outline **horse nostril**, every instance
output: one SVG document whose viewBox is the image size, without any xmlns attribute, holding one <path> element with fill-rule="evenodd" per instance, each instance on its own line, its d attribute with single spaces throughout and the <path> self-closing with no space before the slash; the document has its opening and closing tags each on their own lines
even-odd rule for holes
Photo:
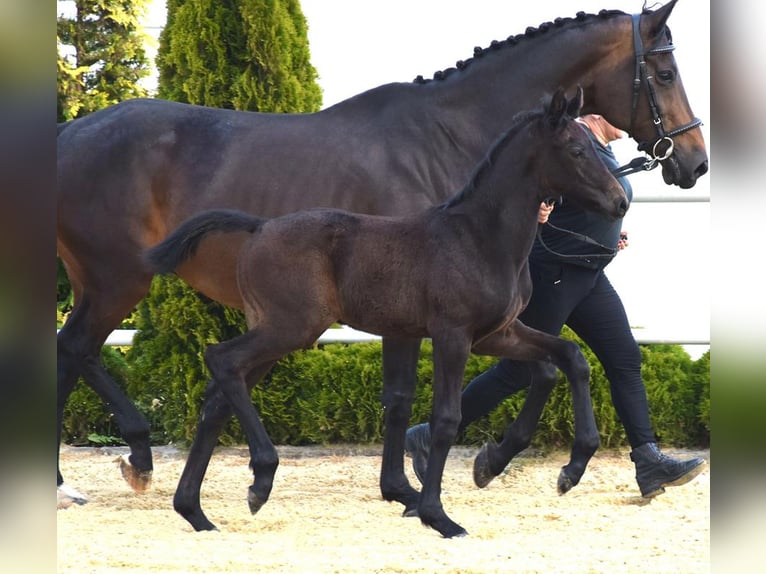
<svg viewBox="0 0 766 574">
<path fill-rule="evenodd" d="M 707 173 L 709 168 L 707 159 L 705 161 L 698 166 L 694 173 L 696 177 L 700 177 L 706 173 Z"/>
<path fill-rule="evenodd" d="M 629 205 L 627 200 L 625 199 L 621 199 L 619 203 L 619 211 L 621 216 L 625 214 L 627 212 Z"/>
</svg>

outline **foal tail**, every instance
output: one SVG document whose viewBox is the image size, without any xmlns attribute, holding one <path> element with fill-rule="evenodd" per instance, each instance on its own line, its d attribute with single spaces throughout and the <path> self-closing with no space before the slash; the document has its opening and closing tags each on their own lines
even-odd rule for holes
<svg viewBox="0 0 766 574">
<path fill-rule="evenodd" d="M 172 272 L 183 262 L 194 255 L 202 239 L 210 232 L 230 232 L 243 231 L 251 233 L 259 229 L 267 219 L 256 217 L 240 211 L 219 209 L 204 212 L 188 219 L 160 243 L 145 251 L 144 260 L 150 271 L 156 274 L 167 274 Z"/>
</svg>

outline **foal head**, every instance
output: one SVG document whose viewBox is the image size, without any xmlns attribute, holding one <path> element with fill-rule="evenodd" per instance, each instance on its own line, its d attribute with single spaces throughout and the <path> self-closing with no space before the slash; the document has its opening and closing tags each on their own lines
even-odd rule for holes
<svg viewBox="0 0 766 574">
<path fill-rule="evenodd" d="M 628 207 L 628 201 L 623 189 L 600 158 L 585 128 L 575 121 L 581 110 L 583 101 L 583 90 L 578 87 L 577 94 L 568 100 L 562 89 L 558 90 L 545 105 L 541 120 L 531 125 L 533 143 L 537 148 L 531 156 L 534 170 L 538 178 L 538 186 L 544 200 L 565 196 L 585 208 L 614 218 L 623 217 Z"/>
</svg>

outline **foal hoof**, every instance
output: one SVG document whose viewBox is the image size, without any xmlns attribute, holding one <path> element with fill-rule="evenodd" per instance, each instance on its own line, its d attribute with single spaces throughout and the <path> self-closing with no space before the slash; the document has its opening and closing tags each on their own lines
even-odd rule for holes
<svg viewBox="0 0 766 574">
<path fill-rule="evenodd" d="M 114 460 L 119 465 L 123 478 L 134 491 L 140 494 L 144 493 L 150 488 L 152 480 L 152 471 L 143 471 L 138 469 L 131 464 L 127 455 L 125 454 Z"/>
<path fill-rule="evenodd" d="M 486 487 L 496 476 L 490 469 L 489 465 L 488 450 L 488 445 L 484 444 L 474 460 L 473 478 L 475 483 L 480 489 Z"/>
<path fill-rule="evenodd" d="M 255 515 L 262 507 L 266 503 L 268 499 L 259 496 L 252 492 L 252 490 L 248 490 L 248 504 L 252 515 Z"/>
<path fill-rule="evenodd" d="M 578 482 L 569 477 L 566 473 L 565 467 L 564 469 L 563 467 L 558 478 L 557 488 L 559 495 L 565 494 L 575 486 Z"/>
</svg>

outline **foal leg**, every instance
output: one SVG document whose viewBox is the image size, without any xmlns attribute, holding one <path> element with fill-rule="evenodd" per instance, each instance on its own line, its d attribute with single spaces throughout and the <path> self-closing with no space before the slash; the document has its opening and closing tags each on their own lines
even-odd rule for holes
<svg viewBox="0 0 766 574">
<path fill-rule="evenodd" d="M 205 353 L 205 361 L 213 377 L 239 420 L 246 435 L 251 457 L 250 464 L 254 477 L 254 481 L 248 492 L 248 503 L 251 511 L 254 515 L 268 500 L 273 484 L 273 480 L 279 462 L 277 452 L 266 431 L 251 401 L 246 379 L 252 383 L 255 377 L 263 376 L 275 361 L 286 354 L 303 346 L 303 338 L 299 344 L 290 343 L 292 335 L 284 333 L 284 329 L 268 327 L 264 323 L 231 340 L 208 347 Z M 321 332 L 320 329 L 311 340 L 316 340 Z"/>
<path fill-rule="evenodd" d="M 563 467 L 559 477 L 557 487 L 560 494 L 564 494 L 579 482 L 589 461 L 599 446 L 599 438 L 589 390 L 589 367 L 587 361 L 576 343 L 528 327 L 516 319 L 506 330 L 492 335 L 475 346 L 473 350 L 477 353 L 498 356 L 519 360 L 549 361 L 561 370 L 568 378 L 573 398 L 575 425 L 575 435 L 569 463 Z M 540 371 L 544 376 L 532 382 L 527 400 L 533 402 L 518 426 L 520 435 L 523 428 L 528 433 L 533 430 L 552 389 L 550 374 Z M 492 474 L 497 468 L 497 459 L 494 464 L 490 461 L 487 472 Z M 514 449 L 508 445 L 506 454 Z M 516 432 L 509 430 L 509 435 Z"/>
<path fill-rule="evenodd" d="M 206 517 L 201 507 L 200 494 L 203 480 L 219 436 L 226 422 L 231 418 L 233 411 L 228 401 L 214 381 L 210 381 L 203 405 L 196 433 L 188 455 L 186 463 L 173 499 L 174 509 L 189 522 L 196 531 L 217 529 Z M 273 363 L 269 363 L 251 373 L 247 378 L 248 393 L 272 367 Z"/>
<path fill-rule="evenodd" d="M 421 341 L 383 338 L 383 386 L 382 401 L 385 414 L 384 439 L 380 481 L 381 494 L 384 500 L 401 502 L 405 507 L 403 516 L 417 516 L 417 506 L 420 494 L 410 485 L 404 472 L 404 439 L 407 426 L 410 420 L 416 382 L 416 372 Z"/>
<path fill-rule="evenodd" d="M 430 454 L 417 511 L 422 523 L 435 529 L 446 538 L 467 535 L 466 530 L 449 518 L 443 509 L 440 498 L 443 473 L 448 453 L 457 435 L 457 431 L 460 420 L 460 405 L 462 381 L 471 341 L 461 333 L 454 332 L 433 336 L 434 393 L 432 412 L 430 421 L 431 435 Z"/>
<path fill-rule="evenodd" d="M 526 362 L 532 372 L 532 381 L 524 403 L 516 418 L 506 429 L 502 441 L 498 444 L 491 442 L 485 443 L 477 455 L 474 464 L 473 476 L 475 484 L 480 488 L 486 487 L 495 477 L 499 475 L 515 456 L 529 446 L 541 416 L 543 409 L 556 382 L 556 369 L 552 364 L 540 362 Z"/>
</svg>

